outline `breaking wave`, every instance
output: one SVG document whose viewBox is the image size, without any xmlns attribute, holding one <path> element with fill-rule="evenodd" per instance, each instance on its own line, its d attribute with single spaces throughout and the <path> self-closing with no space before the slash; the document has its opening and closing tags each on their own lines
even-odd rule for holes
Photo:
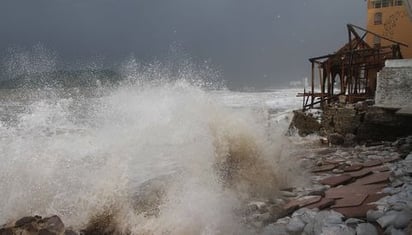
<svg viewBox="0 0 412 235">
<path fill-rule="evenodd" d="M 283 136 L 283 127 L 269 126 L 268 115 L 265 110 L 231 108 L 224 104 L 208 81 L 210 73 L 198 68 L 184 66 L 176 70 L 168 70 L 160 64 L 141 67 L 132 60 L 124 64 L 122 73 L 127 79 L 115 86 L 92 88 L 21 89 L 2 91 L 3 109 L 10 114 L 0 120 L 0 224 L 30 214 L 50 215 L 58 214 L 68 226 L 94 234 L 238 234 L 253 233 L 243 221 L 238 211 L 248 200 L 257 199 L 271 200 L 277 197 L 277 189 L 293 182 L 292 164 L 287 157 L 288 142 Z"/>
</svg>

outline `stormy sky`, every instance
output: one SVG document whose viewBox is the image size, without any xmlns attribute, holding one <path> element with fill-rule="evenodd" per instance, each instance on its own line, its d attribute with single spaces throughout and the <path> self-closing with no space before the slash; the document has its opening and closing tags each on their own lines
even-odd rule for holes
<svg viewBox="0 0 412 235">
<path fill-rule="evenodd" d="M 0 52 L 4 56 L 10 48 L 30 48 L 39 44 L 56 53 L 60 61 L 68 64 L 99 57 L 107 66 L 118 63 L 133 54 L 142 62 L 161 60 L 169 55 L 172 48 L 177 48 L 198 64 L 206 61 L 219 70 L 229 86 L 234 88 L 249 87 L 273 87 L 287 84 L 293 80 L 300 80 L 309 75 L 309 64 L 307 58 L 332 52 L 348 39 L 345 24 L 350 23 L 364 26 L 366 21 L 366 2 L 361 0 L 171 0 L 0 0 Z"/>
</svg>

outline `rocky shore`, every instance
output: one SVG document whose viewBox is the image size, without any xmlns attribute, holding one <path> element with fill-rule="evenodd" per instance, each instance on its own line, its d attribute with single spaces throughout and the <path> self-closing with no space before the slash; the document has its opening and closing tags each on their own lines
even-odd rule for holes
<svg viewBox="0 0 412 235">
<path fill-rule="evenodd" d="M 266 235 L 273 234 L 284 234 L 288 235 L 303 234 L 369 235 L 382 234 L 412 234 L 412 135 L 392 142 L 376 142 L 368 145 L 346 146 L 326 146 L 319 143 L 299 146 L 292 153 L 301 166 L 307 172 L 311 182 L 303 187 L 296 187 L 281 189 L 280 194 L 270 200 L 262 201 L 251 201 L 237 212 L 243 219 L 243 223 L 258 234 Z M 36 215 L 22 218 L 3 225 L 0 229 L 0 235 L 12 235 L 16 234 L 39 235 L 117 234 L 115 228 L 111 227 L 110 216 L 94 221 L 89 221 L 85 228 L 76 231 L 66 226 L 58 216 L 42 217 Z"/>
<path fill-rule="evenodd" d="M 285 199 L 285 203 L 282 208 L 288 215 L 269 223 L 261 229 L 261 234 L 308 234 L 364 235 L 387 234 L 412 234 L 412 137 L 398 139 L 394 142 L 381 142 L 372 144 L 368 146 L 340 147 L 314 147 L 307 152 L 296 153 L 302 166 L 311 172 L 311 178 L 312 184 L 306 187 L 286 189 L 281 192 Z"/>
</svg>

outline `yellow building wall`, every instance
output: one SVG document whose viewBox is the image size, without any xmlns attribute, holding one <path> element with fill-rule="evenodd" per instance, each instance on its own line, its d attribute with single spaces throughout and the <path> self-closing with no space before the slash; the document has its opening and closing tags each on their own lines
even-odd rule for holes
<svg viewBox="0 0 412 235">
<path fill-rule="evenodd" d="M 400 6 L 392 6 L 380 8 L 372 8 L 371 0 L 368 0 L 368 6 L 367 29 L 370 31 L 391 39 L 408 45 L 409 47 L 405 47 L 401 46 L 401 51 L 404 58 L 412 58 L 412 21 L 404 5 Z M 382 13 L 382 24 L 375 24 L 375 13 L 380 12 Z M 375 41 L 374 36 L 368 33 L 366 40 L 369 45 L 374 45 Z M 380 44 L 383 46 L 391 45 L 392 43 L 385 40 L 381 39 Z"/>
</svg>

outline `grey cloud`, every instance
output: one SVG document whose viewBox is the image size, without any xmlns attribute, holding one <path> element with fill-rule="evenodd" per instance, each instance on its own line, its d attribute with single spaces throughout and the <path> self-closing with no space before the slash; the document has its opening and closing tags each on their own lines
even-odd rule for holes
<svg viewBox="0 0 412 235">
<path fill-rule="evenodd" d="M 0 4 L 0 52 L 14 46 L 30 47 L 39 43 L 58 53 L 59 57 L 69 62 L 81 58 L 86 58 L 98 55 L 105 58 L 107 63 L 117 63 L 131 54 L 144 61 L 165 57 L 169 52 L 171 46 L 178 45 L 192 58 L 196 61 L 210 60 L 221 72 L 231 87 L 253 86 L 258 87 L 275 86 L 308 76 L 308 57 L 329 53 L 346 41 L 345 24 L 350 23 L 364 25 L 366 21 L 365 1 L 353 0 L 292 0 L 288 1 L 266 0 L 47 0 L 2 0 Z"/>
</svg>

